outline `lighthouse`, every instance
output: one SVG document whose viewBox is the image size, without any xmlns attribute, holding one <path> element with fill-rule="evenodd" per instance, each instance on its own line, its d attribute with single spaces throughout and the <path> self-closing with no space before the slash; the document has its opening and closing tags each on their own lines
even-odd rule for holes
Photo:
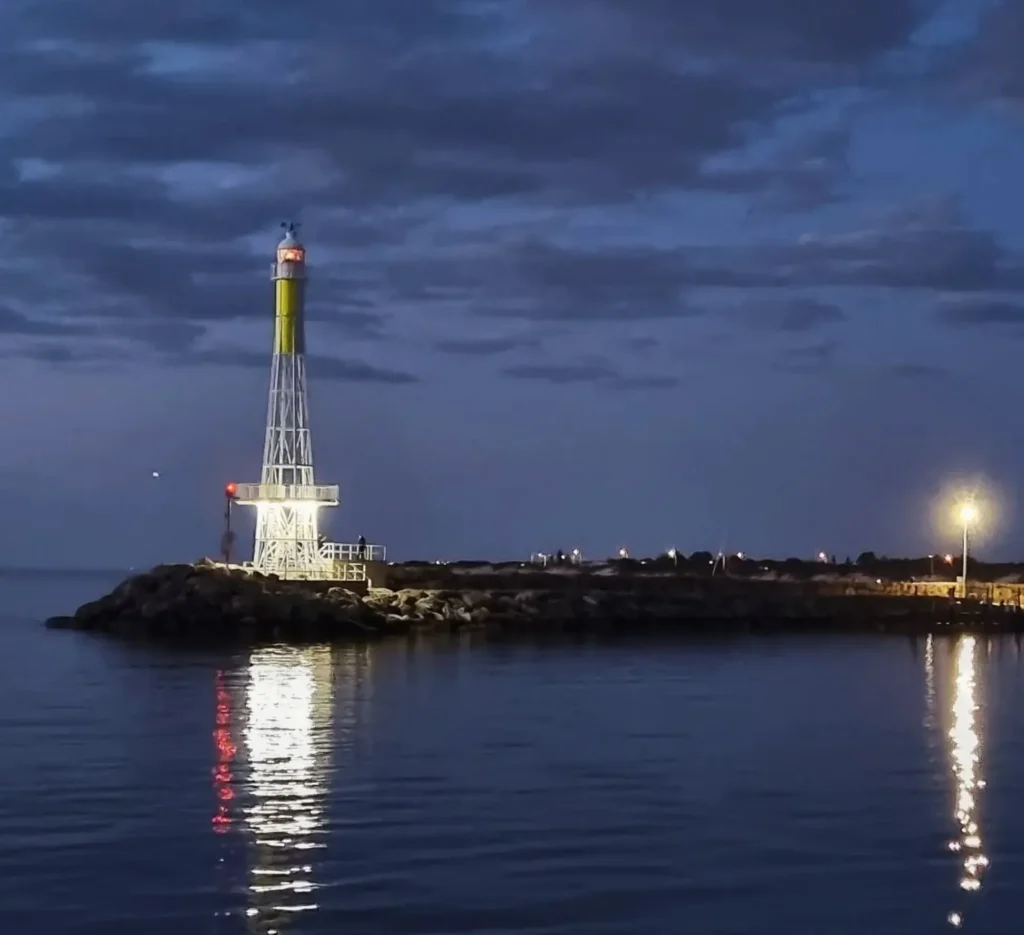
<svg viewBox="0 0 1024 935">
<path fill-rule="evenodd" d="M 271 272 L 275 301 L 272 359 L 261 479 L 258 484 L 228 484 L 227 495 L 235 503 L 253 506 L 257 510 L 252 569 L 290 579 L 365 580 L 367 561 L 384 559 L 381 547 L 324 542 L 319 531 L 320 509 L 339 505 L 339 486 L 318 484 L 315 479 L 308 404 L 305 328 L 306 250 L 298 239 L 296 225 L 288 223 L 277 249 Z"/>
</svg>

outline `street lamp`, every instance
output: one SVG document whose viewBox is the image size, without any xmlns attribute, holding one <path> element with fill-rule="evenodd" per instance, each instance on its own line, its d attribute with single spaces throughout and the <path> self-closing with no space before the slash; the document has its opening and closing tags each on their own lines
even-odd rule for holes
<svg viewBox="0 0 1024 935">
<path fill-rule="evenodd" d="M 678 552 L 676 548 L 670 548 L 667 552 L 668 557 L 672 560 L 674 565 L 678 565 Z"/>
<path fill-rule="evenodd" d="M 970 527 L 976 524 L 979 517 L 978 507 L 971 501 L 964 501 L 958 508 L 957 515 L 962 528 L 963 565 L 962 570 L 963 577 L 962 594 L 964 599 L 967 595 L 967 580 L 968 540 Z"/>
</svg>

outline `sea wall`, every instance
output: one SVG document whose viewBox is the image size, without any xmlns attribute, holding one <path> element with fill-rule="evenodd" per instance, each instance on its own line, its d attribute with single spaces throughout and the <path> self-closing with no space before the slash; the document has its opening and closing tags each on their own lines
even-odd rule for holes
<svg viewBox="0 0 1024 935">
<path fill-rule="evenodd" d="M 483 629 L 496 632 L 567 633 L 641 631 L 686 632 L 853 631 L 924 632 L 939 626 L 1006 630 L 1024 628 L 1024 613 L 1017 608 L 882 588 L 877 582 L 859 592 L 848 583 L 840 590 L 831 581 L 797 582 L 731 578 L 639 577 L 616 581 L 603 576 L 527 576 L 511 582 L 509 575 L 479 575 L 457 587 L 372 588 L 363 594 L 326 582 L 287 582 L 254 573 L 201 564 L 163 566 L 125 580 L 113 592 L 78 608 L 72 616 L 52 618 L 48 626 L 148 639 L 181 640 L 308 641 L 339 639 L 375 639 L 421 630 Z"/>
<path fill-rule="evenodd" d="M 738 575 L 696 575 L 684 570 L 648 571 L 618 568 L 613 565 L 539 567 L 534 565 L 442 565 L 414 564 L 387 567 L 387 586 L 392 589 L 419 588 L 436 590 L 469 588 L 497 590 L 518 589 L 609 591 L 692 594 L 761 594 L 767 589 L 825 596 L 877 595 L 901 597 L 924 597 L 948 600 L 962 597 L 960 579 L 934 579 L 888 580 L 863 574 L 824 573 L 806 577 L 791 577 L 777 573 Z M 1024 582 L 970 581 L 966 592 L 969 600 L 1024 608 Z"/>
</svg>

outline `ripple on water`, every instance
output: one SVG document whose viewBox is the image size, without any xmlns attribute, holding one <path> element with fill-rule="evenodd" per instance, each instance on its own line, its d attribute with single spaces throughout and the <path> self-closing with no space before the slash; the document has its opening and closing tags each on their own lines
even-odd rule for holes
<svg viewBox="0 0 1024 935">
<path fill-rule="evenodd" d="M 370 932 L 381 935 L 812 932 L 893 935 L 947 929 L 947 913 L 961 913 L 964 931 L 1013 931 L 1024 830 L 1012 792 L 1024 773 L 1024 749 L 1017 740 L 1016 663 L 1010 654 L 971 652 L 958 642 L 935 643 L 926 659 L 901 641 L 804 642 L 770 647 L 744 640 L 719 645 L 563 650 L 408 651 L 405 647 L 266 649 L 239 657 L 171 658 L 34 630 L 15 644 L 38 662 L 56 645 L 49 673 L 33 681 L 0 652 L 10 678 L 0 681 L 0 899 L 10 929 L 47 935 L 68 932 Z M 977 892 L 961 892 L 962 858 L 946 846 L 974 822 L 993 862 Z M 976 810 L 965 818 L 954 815 L 955 794 L 983 777 Z M 1010 928 L 982 927 L 984 917 L 1009 919 Z M 998 711 L 998 730 L 985 720 L 988 710 Z"/>
</svg>

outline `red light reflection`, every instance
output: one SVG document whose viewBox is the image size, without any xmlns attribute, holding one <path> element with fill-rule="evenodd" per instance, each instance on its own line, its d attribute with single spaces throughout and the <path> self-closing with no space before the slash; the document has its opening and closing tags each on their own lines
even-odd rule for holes
<svg viewBox="0 0 1024 935">
<path fill-rule="evenodd" d="M 217 833 L 225 833 L 232 822 L 227 805 L 233 798 L 231 763 L 237 753 L 237 749 L 230 737 L 231 705 L 230 695 L 224 683 L 224 674 L 222 670 L 217 670 L 215 678 L 216 712 L 215 727 L 213 734 L 216 750 L 216 762 L 212 772 L 217 806 L 212 820 L 213 830 Z"/>
</svg>

